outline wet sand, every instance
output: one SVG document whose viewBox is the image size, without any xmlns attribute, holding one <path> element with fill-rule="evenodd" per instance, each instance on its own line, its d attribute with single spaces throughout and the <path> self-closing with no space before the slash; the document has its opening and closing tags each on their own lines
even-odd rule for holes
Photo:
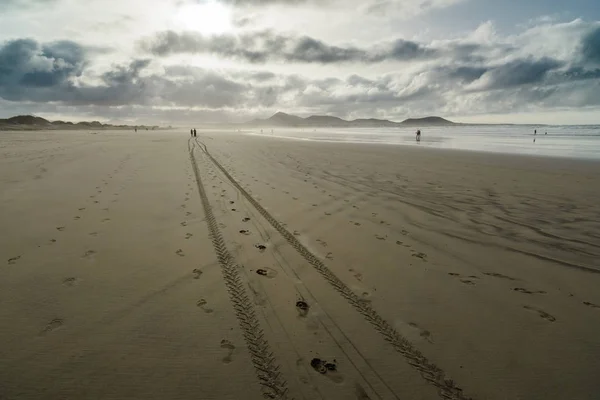
<svg viewBox="0 0 600 400">
<path fill-rule="evenodd" d="M 195 142 L 182 132 L 3 132 L 0 136 L 0 345 L 0 398 L 39 399 L 73 398 L 248 399 L 272 398 L 319 399 L 595 399 L 600 389 L 595 373 L 600 367 L 600 189 L 599 163 L 389 146 L 306 142 L 200 130 Z"/>
</svg>

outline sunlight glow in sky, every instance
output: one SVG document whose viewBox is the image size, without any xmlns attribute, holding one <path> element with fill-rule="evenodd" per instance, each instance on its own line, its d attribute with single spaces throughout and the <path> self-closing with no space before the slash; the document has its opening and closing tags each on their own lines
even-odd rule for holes
<svg viewBox="0 0 600 400">
<path fill-rule="evenodd" d="M 185 5 L 178 10 L 173 21 L 180 29 L 194 31 L 204 34 L 222 34 L 233 30 L 232 17 L 232 12 L 231 8 L 216 1 L 207 1 L 202 3 Z"/>
</svg>

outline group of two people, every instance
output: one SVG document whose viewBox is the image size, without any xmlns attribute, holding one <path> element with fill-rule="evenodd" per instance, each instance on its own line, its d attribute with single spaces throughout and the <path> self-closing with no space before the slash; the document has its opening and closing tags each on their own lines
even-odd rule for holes
<svg viewBox="0 0 600 400">
<path fill-rule="evenodd" d="M 191 129 L 190 131 L 191 137 L 196 137 L 197 135 L 196 129 Z"/>
</svg>

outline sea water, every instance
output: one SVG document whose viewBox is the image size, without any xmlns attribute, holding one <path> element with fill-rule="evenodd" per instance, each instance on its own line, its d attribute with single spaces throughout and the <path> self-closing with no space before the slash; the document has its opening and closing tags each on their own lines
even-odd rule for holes
<svg viewBox="0 0 600 400">
<path fill-rule="evenodd" d="M 245 133 L 301 140 L 358 143 L 371 143 L 416 146 L 491 152 L 513 154 L 523 154 L 541 156 L 552 156 L 600 160 L 600 125 L 572 126 L 537 126 L 511 125 L 475 125 L 459 126 L 444 127 L 423 127 L 420 143 L 415 140 L 416 128 L 275 128 L 264 129 L 262 134 L 259 129 L 249 130 Z"/>
</svg>

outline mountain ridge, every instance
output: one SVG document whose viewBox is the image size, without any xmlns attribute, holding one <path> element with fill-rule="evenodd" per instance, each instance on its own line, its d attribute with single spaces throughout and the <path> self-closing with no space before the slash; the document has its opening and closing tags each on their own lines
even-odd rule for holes
<svg viewBox="0 0 600 400">
<path fill-rule="evenodd" d="M 0 117 L 0 130 L 59 130 L 109 129 L 142 129 L 151 130 L 158 129 L 158 126 L 154 126 L 136 125 L 137 126 L 122 125 L 104 124 L 98 121 L 83 121 L 75 123 L 67 121 L 63 121 L 59 120 L 55 121 L 50 121 L 41 117 L 30 115 L 19 115 L 13 117 L 2 119 Z"/>
<path fill-rule="evenodd" d="M 377 119 L 375 118 L 347 120 L 338 117 L 325 115 L 314 115 L 304 118 L 282 112 L 277 112 L 271 117 L 264 119 L 255 119 L 246 123 L 249 125 L 266 126 L 309 127 L 391 127 L 414 126 L 442 126 L 457 125 L 457 124 L 441 117 L 435 116 L 420 118 L 410 118 L 400 122 L 391 121 L 386 119 Z"/>
</svg>

